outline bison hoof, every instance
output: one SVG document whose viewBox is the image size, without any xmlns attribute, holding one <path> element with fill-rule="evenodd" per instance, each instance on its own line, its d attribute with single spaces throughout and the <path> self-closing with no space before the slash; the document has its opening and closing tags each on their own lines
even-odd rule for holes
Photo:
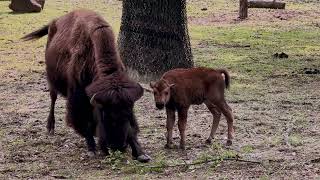
<svg viewBox="0 0 320 180">
<path fill-rule="evenodd" d="M 205 142 L 205 143 L 210 145 L 212 143 L 212 139 L 210 138 L 208 138 Z"/>
<path fill-rule="evenodd" d="M 232 144 L 232 140 L 227 140 L 226 144 L 227 146 L 231 146 Z"/>
<path fill-rule="evenodd" d="M 88 151 L 87 154 L 88 157 L 92 158 L 97 154 L 93 151 Z"/>
<path fill-rule="evenodd" d="M 54 134 L 54 129 L 48 129 L 48 132 L 47 132 L 49 136 L 53 136 Z"/>
<path fill-rule="evenodd" d="M 140 162 L 145 163 L 150 161 L 151 159 L 151 157 L 146 154 L 144 154 L 139 156 L 138 155 L 137 160 Z"/>
<path fill-rule="evenodd" d="M 168 145 L 168 142 L 165 146 L 166 149 L 173 149 L 174 148 L 174 144 L 173 143 L 169 143 Z"/>
</svg>

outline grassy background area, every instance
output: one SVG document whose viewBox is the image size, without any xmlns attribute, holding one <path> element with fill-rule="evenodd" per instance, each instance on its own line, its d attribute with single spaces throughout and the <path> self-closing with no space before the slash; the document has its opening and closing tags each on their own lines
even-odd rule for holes
<svg viewBox="0 0 320 180">
<path fill-rule="evenodd" d="M 218 67 L 230 69 L 235 76 L 236 84 L 238 80 L 251 84 L 259 80 L 275 75 L 298 73 L 304 68 L 316 68 L 320 66 L 319 58 L 320 54 L 320 27 L 319 4 L 311 1 L 310 3 L 300 3 L 288 2 L 286 11 L 279 10 L 255 9 L 249 9 L 249 19 L 245 21 L 241 22 L 235 20 L 237 16 L 237 1 L 228 1 L 218 0 L 213 2 L 209 1 L 194 1 L 190 0 L 188 4 L 189 27 L 195 63 L 198 66 Z M 118 34 L 121 16 L 121 1 L 89 1 L 81 0 L 64 2 L 58 1 L 48 1 L 44 10 L 42 13 L 24 14 L 12 14 L 8 8 L 9 1 L 1 1 L 0 4 L 1 11 L 0 16 L 1 36 L 0 40 L 1 64 L 0 74 L 5 73 L 8 69 L 12 69 L 24 71 L 30 71 L 30 68 L 42 71 L 42 67 L 33 59 L 43 59 L 43 48 L 47 39 L 44 38 L 39 41 L 23 43 L 18 40 L 25 34 L 34 30 L 50 22 L 53 18 L 58 17 L 74 9 L 81 8 L 86 8 L 94 10 L 102 14 L 113 27 L 116 34 Z M 277 52 L 284 52 L 289 55 L 289 59 L 275 59 L 271 56 Z M 202 7 L 207 7 L 208 11 L 201 11 Z M 287 19 L 288 20 L 281 20 L 281 16 Z M 251 46 L 244 49 L 245 45 Z"/>
</svg>

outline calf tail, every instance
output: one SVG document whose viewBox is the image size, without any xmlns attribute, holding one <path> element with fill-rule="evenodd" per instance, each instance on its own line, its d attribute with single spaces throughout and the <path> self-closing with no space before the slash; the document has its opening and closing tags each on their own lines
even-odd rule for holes
<svg viewBox="0 0 320 180">
<path fill-rule="evenodd" d="M 224 75 L 225 86 L 227 90 L 230 86 L 230 76 L 228 72 L 224 69 L 219 69 L 218 72 L 219 72 L 223 75 Z"/>
<path fill-rule="evenodd" d="M 21 38 L 22 39 L 25 41 L 33 40 L 34 39 L 38 39 L 48 34 L 49 25 L 47 25 L 43 27 Z"/>
</svg>

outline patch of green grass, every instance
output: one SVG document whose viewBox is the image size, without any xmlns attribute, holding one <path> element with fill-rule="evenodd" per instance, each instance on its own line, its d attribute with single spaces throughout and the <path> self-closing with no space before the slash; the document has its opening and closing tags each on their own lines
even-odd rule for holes
<svg viewBox="0 0 320 180">
<path fill-rule="evenodd" d="M 262 143 L 268 145 L 271 147 L 280 146 L 282 142 L 282 140 L 281 135 L 273 135 L 275 136 L 267 137 L 267 139 Z"/>
<path fill-rule="evenodd" d="M 241 152 L 246 154 L 251 153 L 254 151 L 254 147 L 251 145 L 246 145 L 241 147 Z"/>
<path fill-rule="evenodd" d="M 269 180 L 271 178 L 269 176 L 265 175 L 262 176 L 258 179 L 263 180 Z"/>
<path fill-rule="evenodd" d="M 223 145 L 221 143 L 214 141 L 211 145 L 211 149 L 215 151 L 219 152 L 223 150 Z"/>
<path fill-rule="evenodd" d="M 291 145 L 296 147 L 299 146 L 303 145 L 303 141 L 301 135 L 297 134 L 293 134 L 289 136 L 289 142 Z"/>
<path fill-rule="evenodd" d="M 4 75 L 9 70 L 14 70 L 20 72 L 25 72 L 31 69 L 39 69 L 44 70 L 43 65 L 39 65 L 38 61 L 43 61 L 44 57 L 45 45 L 48 38 L 41 38 L 40 40 L 28 42 L 22 42 L 20 38 L 27 34 L 47 24 L 54 19 L 67 13 L 75 9 L 84 8 L 93 10 L 101 14 L 112 26 L 117 36 L 120 27 L 121 11 L 122 6 L 120 1 L 96 1 L 93 3 L 89 1 L 72 2 L 66 1 L 61 2 L 59 1 L 50 1 L 46 2 L 44 10 L 40 13 L 12 14 L 10 9 L 8 7 L 10 1 L 0 1 L 0 25 L 1 29 L 0 34 L 0 76 Z"/>
<path fill-rule="evenodd" d="M 198 164 L 204 164 L 209 163 L 211 168 L 215 168 L 219 166 L 225 159 L 230 158 L 235 158 L 237 157 L 237 153 L 235 151 L 229 150 L 225 150 L 218 154 L 213 154 L 208 152 L 204 152 L 197 156 L 196 160 L 193 161 L 193 163 Z"/>
<path fill-rule="evenodd" d="M 167 166 L 170 161 L 165 159 L 165 157 L 163 153 L 159 153 L 152 158 L 154 158 L 151 163 L 145 164 L 141 163 L 135 160 L 133 160 L 126 154 L 124 154 L 118 151 L 114 152 L 110 152 L 112 153 L 102 161 L 102 163 L 111 166 L 111 169 L 128 174 L 142 174 L 154 172 L 159 173 L 163 172 L 163 171 Z"/>
<path fill-rule="evenodd" d="M 244 98 L 247 91 L 250 92 L 247 97 L 255 96 L 263 98 L 265 93 L 262 92 L 269 87 L 269 83 L 262 82 L 269 79 L 275 75 L 288 75 L 300 73 L 303 68 L 307 67 L 320 68 L 320 63 L 319 59 L 320 53 L 320 28 L 310 27 L 287 27 L 285 28 L 268 26 L 254 27 L 237 24 L 230 26 L 212 26 L 209 28 L 205 26 L 193 26 L 190 28 L 194 58 L 196 66 L 202 66 L 216 68 L 224 68 L 230 71 L 232 83 L 230 93 L 232 96 L 240 92 Z M 290 58 L 284 59 L 273 58 L 273 54 L 283 52 L 288 54 Z M 285 79 L 279 79 L 278 83 Z M 287 80 L 283 83 L 291 82 Z"/>
<path fill-rule="evenodd" d="M 109 166 L 114 171 L 115 171 L 127 174 L 137 174 L 142 175 L 150 173 L 164 173 L 165 169 L 172 168 L 177 168 L 181 172 L 191 170 L 200 166 L 204 165 L 209 164 L 211 168 L 215 168 L 221 164 L 225 159 L 230 158 L 234 158 L 238 157 L 236 152 L 232 150 L 224 150 L 217 146 L 219 152 L 212 153 L 211 150 L 202 153 L 198 155 L 196 159 L 191 162 L 187 163 L 182 161 L 169 159 L 165 156 L 163 152 L 158 153 L 154 156 L 152 161 L 146 164 L 133 160 L 126 154 L 119 152 L 113 152 L 107 157 L 100 162 Z"/>
</svg>

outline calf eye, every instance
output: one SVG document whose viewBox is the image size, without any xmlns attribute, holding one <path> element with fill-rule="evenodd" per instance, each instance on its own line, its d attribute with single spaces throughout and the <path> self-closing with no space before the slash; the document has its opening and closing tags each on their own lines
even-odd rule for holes
<svg viewBox="0 0 320 180">
<path fill-rule="evenodd" d="M 165 92 L 165 95 L 168 95 L 168 92 Z"/>
</svg>

